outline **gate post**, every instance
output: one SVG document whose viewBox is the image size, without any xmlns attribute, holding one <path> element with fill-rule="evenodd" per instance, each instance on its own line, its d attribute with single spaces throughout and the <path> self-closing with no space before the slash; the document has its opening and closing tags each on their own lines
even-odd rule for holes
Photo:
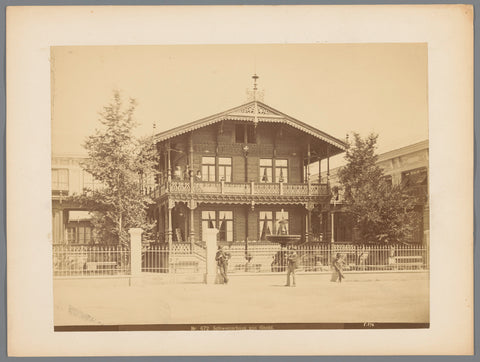
<svg viewBox="0 0 480 362">
<path fill-rule="evenodd" d="M 141 236 L 143 232 L 142 228 L 129 228 L 130 239 L 130 243 L 131 263 L 131 277 L 138 277 L 141 275 L 142 261 L 142 249 Z"/>
<path fill-rule="evenodd" d="M 218 229 L 214 228 L 209 228 L 205 230 L 206 244 L 206 265 L 205 284 L 214 284 L 216 276 L 217 268 L 215 258 L 217 247 L 217 237 Z"/>
</svg>

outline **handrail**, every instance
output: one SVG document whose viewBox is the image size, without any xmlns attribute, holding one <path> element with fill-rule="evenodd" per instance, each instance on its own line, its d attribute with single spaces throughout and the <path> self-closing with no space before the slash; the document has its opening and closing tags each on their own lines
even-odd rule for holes
<svg viewBox="0 0 480 362">
<path fill-rule="evenodd" d="M 159 196 L 167 193 L 174 194 L 178 193 L 209 194 L 249 195 L 267 195 L 300 196 L 328 196 L 328 185 L 315 183 L 282 183 L 240 182 L 229 182 L 219 181 L 221 182 L 206 181 L 194 182 L 193 184 L 188 181 L 172 181 L 167 185 L 163 185 L 155 189 L 159 191 Z"/>
</svg>

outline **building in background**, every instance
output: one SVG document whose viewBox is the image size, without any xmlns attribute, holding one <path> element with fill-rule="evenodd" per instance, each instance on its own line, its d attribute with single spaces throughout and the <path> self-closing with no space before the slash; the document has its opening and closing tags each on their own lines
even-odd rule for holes
<svg viewBox="0 0 480 362">
<path fill-rule="evenodd" d="M 429 147 L 428 140 L 420 142 L 384 153 L 379 155 L 377 164 L 383 169 L 386 180 L 393 185 L 401 185 L 410 193 L 416 196 L 417 202 L 415 209 L 420 223 L 414 236 L 409 242 L 421 244 L 422 243 L 429 244 L 429 200 L 428 193 Z M 330 208 L 314 213 L 314 222 L 313 226 L 315 238 L 319 241 L 343 243 L 360 242 L 356 238 L 351 217 L 343 211 L 342 202 L 342 191 L 333 194 Z M 337 176 L 339 168 L 330 170 L 329 180 L 333 191 L 339 183 Z M 327 172 L 322 172 L 322 179 L 327 179 Z"/>
<path fill-rule="evenodd" d="M 84 193 L 84 189 L 94 189 L 96 185 L 93 177 L 82 169 L 81 164 L 87 157 L 74 155 L 53 155 L 51 167 L 52 189 L 52 236 L 54 244 L 89 244 L 93 243 L 93 239 L 92 226 L 90 222 L 91 217 L 88 211 L 82 208 L 78 205 L 68 200 L 68 196 Z"/>
</svg>

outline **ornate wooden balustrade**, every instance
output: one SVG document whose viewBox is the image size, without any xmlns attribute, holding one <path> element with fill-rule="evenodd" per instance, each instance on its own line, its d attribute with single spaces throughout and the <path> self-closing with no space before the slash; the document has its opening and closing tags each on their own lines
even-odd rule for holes
<svg viewBox="0 0 480 362">
<path fill-rule="evenodd" d="M 303 184 L 277 183 L 259 183 L 255 182 L 243 183 L 211 182 L 199 182 L 177 181 L 172 182 L 158 186 L 153 190 L 152 195 L 155 198 L 161 197 L 165 195 L 181 195 L 190 194 L 201 195 L 205 194 L 214 195 L 233 195 L 240 196 L 244 195 L 263 196 L 288 196 L 293 197 L 297 196 L 301 197 L 316 196 L 326 197 L 329 196 L 328 184 L 301 183 Z"/>
</svg>

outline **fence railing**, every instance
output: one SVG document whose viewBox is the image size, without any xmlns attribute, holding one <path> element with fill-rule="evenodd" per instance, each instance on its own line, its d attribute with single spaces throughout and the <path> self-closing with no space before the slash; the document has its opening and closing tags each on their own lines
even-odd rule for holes
<svg viewBox="0 0 480 362">
<path fill-rule="evenodd" d="M 130 275 L 130 250 L 126 247 L 122 245 L 105 246 L 91 245 L 53 245 L 53 272 L 54 276 L 83 276 L 106 275 Z"/>
<path fill-rule="evenodd" d="M 429 255 L 428 250 L 425 246 L 415 245 L 404 245 L 386 246 L 380 245 L 368 246 L 341 244 L 319 244 L 305 244 L 295 247 L 297 255 L 297 265 L 299 270 L 305 272 L 315 272 L 330 271 L 332 262 L 337 254 L 344 254 L 344 271 L 390 271 L 429 270 Z M 249 272 L 285 272 L 287 265 L 287 253 L 292 247 L 282 247 L 277 244 L 249 244 L 246 252 L 245 246 L 233 244 L 224 248 L 230 254 L 229 269 L 230 273 Z"/>
<path fill-rule="evenodd" d="M 428 247 L 421 245 L 367 245 L 309 243 L 296 246 L 298 270 L 305 272 L 329 272 L 336 254 L 344 254 L 344 271 L 416 271 L 429 269 L 429 256 Z M 53 245 L 53 272 L 56 277 L 82 276 L 131 275 L 130 263 L 131 257 L 129 248 L 120 245 L 110 246 L 86 245 Z M 204 273 L 206 269 L 206 250 L 204 245 L 187 243 L 159 244 L 149 243 L 142 245 L 141 251 L 142 257 L 141 271 L 149 273 Z M 278 273 L 287 271 L 287 251 L 293 247 L 283 247 L 278 244 L 253 242 L 248 244 L 246 249 L 244 243 L 236 243 L 225 245 L 225 249 L 230 255 L 228 267 L 230 273 Z"/>
<path fill-rule="evenodd" d="M 167 244 L 146 244 L 142 245 L 142 272 L 157 273 L 173 273 L 177 274 L 188 273 L 197 273 L 205 271 L 206 259 L 206 252 L 204 248 L 195 244 L 193 246 L 189 243 L 174 243 L 170 246 Z"/>
</svg>

